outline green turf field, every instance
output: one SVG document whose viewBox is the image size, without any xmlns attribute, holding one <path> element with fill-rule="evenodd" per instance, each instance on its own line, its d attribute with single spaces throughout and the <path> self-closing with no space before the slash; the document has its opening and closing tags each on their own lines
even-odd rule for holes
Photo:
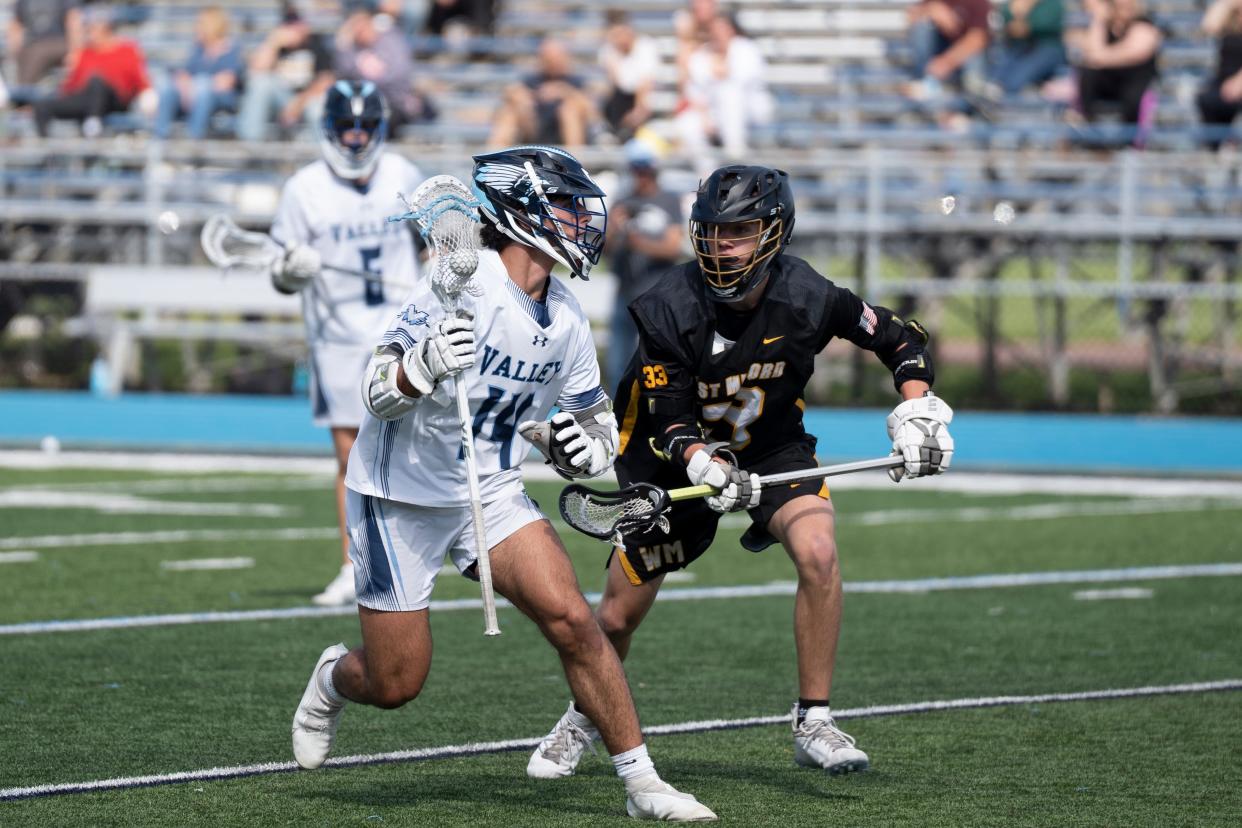
<svg viewBox="0 0 1242 828">
<path fill-rule="evenodd" d="M 0 746 L 0 790 L 290 761 L 289 722 L 312 665 L 326 644 L 358 642 L 357 619 L 349 614 L 114 628 L 46 631 L 34 622 L 298 608 L 334 574 L 334 504 L 324 478 L 86 470 L 0 471 Z M 903 483 L 899 488 L 838 491 L 839 541 L 846 583 L 885 591 L 849 591 L 833 701 L 838 710 L 954 699 L 1086 692 L 1242 679 L 1242 575 L 1128 579 L 1120 572 L 1096 582 L 897 592 L 876 581 L 1242 563 L 1242 500 L 1190 495 L 1175 498 L 936 493 Z M 1011 705 L 842 720 L 872 759 L 873 771 L 846 779 L 794 767 L 787 723 L 651 737 L 651 752 L 666 779 L 695 794 L 731 825 L 1237 825 L 1242 823 L 1242 691 Z M 624 825 L 624 797 L 605 754 L 585 759 L 579 776 L 554 783 L 527 780 L 522 750 L 466 756 L 47 796 L 0 803 L 1 825 Z M 348 708 L 333 755 L 358 756 L 543 736 L 569 701 L 555 656 L 530 624 L 506 607 L 499 613 L 504 636 L 485 641 L 478 609 L 433 611 L 436 652 L 425 694 L 398 712 Z M 627 668 L 644 725 L 779 716 L 795 697 L 790 595 L 658 602 L 635 641 Z M 791 582 L 793 569 L 777 547 L 757 556 L 738 548 L 735 520 L 711 551 L 666 591 Z M 564 532 L 585 590 L 601 588 L 605 546 Z M 247 568 L 179 571 L 166 563 L 205 558 L 252 558 Z M 436 599 L 476 598 L 477 586 L 449 573 L 437 585 Z M 1149 597 L 1079 601 L 1076 592 L 1151 589 Z M 552 512 L 558 486 L 542 482 L 531 493 Z"/>
</svg>

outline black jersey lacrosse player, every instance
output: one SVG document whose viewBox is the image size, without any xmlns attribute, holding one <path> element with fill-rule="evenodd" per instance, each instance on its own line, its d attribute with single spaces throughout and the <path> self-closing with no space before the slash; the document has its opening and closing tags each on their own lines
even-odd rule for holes
<svg viewBox="0 0 1242 828">
<path fill-rule="evenodd" d="M 711 546 L 721 513 L 746 509 L 752 522 L 741 543 L 754 552 L 780 542 L 797 572 L 794 626 L 800 692 L 793 711 L 795 762 L 835 774 L 867 769 L 870 759 L 833 721 L 828 704 L 842 612 L 842 588 L 834 532 L 834 509 L 826 486 L 818 483 L 760 488 L 756 476 L 816 467 L 815 440 L 803 427 L 804 394 L 817 354 L 836 336 L 872 352 L 891 370 L 902 401 L 886 420 L 894 451 L 907 461 L 889 471 L 894 480 L 938 473 L 949 467 L 953 449 L 950 407 L 932 394 L 933 370 L 924 329 L 831 283 L 804 261 L 783 252 L 792 235 L 795 209 L 787 173 L 766 167 L 733 165 L 718 169 L 699 186 L 689 226 L 697 259 L 674 268 L 652 289 L 629 305 L 639 331 L 639 346 L 615 398 L 622 417 L 617 475 L 622 486 L 646 480 L 664 488 L 708 484 L 720 491 L 714 498 L 676 502 L 668 516 L 669 529 L 626 536 L 610 558 L 606 589 L 596 617 L 623 660 L 633 635 L 655 599 L 665 574 L 687 566 Z M 595 731 L 573 704 L 529 759 L 528 775 L 544 778 L 571 775 Z"/>
</svg>

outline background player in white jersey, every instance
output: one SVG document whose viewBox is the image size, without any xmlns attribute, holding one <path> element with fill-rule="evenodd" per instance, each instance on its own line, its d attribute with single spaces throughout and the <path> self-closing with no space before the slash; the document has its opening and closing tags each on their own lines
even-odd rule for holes
<svg viewBox="0 0 1242 828">
<path fill-rule="evenodd" d="M 660 780 L 648 756 L 621 663 L 594 620 L 560 539 L 524 489 L 518 466 L 527 449 L 521 437 L 528 437 L 566 477 L 594 477 L 610 469 L 618 446 L 617 424 L 602 386 L 589 322 L 575 297 L 549 272 L 559 262 L 584 279 L 601 252 L 606 216 L 602 192 L 572 155 L 550 147 L 519 147 L 475 158 L 474 183 L 480 199 L 484 247 L 474 279 L 480 296 L 464 294 L 471 316 L 449 316 L 425 281 L 417 285 L 372 360 L 362 387 L 368 411 L 347 468 L 348 508 L 363 644 L 351 651 L 339 644 L 323 651 L 292 721 L 294 755 L 303 768 L 319 767 L 328 755 L 346 700 L 387 708 L 399 707 L 419 695 L 430 666 L 429 596 L 446 555 L 467 577 L 475 574 L 473 531 L 452 383 L 466 382 L 472 412 L 483 513 L 495 589 L 532 620 L 558 652 L 576 702 L 592 716 L 626 786 L 628 814 L 646 819 L 714 820 L 712 811 Z"/>
<path fill-rule="evenodd" d="M 357 388 L 377 338 L 401 309 L 402 295 L 381 281 L 412 284 L 418 273 L 417 252 L 410 227 L 386 221 L 399 207 L 398 193 L 410 193 L 424 179 L 416 166 L 384 148 L 388 121 L 386 104 L 379 90 L 369 81 L 339 80 L 327 92 L 321 124 L 320 142 L 323 158 L 301 169 L 286 183 L 270 234 L 289 251 L 273 268 L 272 277 L 277 290 L 301 293 L 309 347 L 310 386 L 315 424 L 330 428 L 338 467 L 336 491 L 342 541 L 342 570 L 313 601 L 326 607 L 354 602 L 354 572 L 348 556 L 344 480 L 347 461 L 365 412 Z M 326 265 L 375 274 L 375 282 L 321 267 Z"/>
</svg>

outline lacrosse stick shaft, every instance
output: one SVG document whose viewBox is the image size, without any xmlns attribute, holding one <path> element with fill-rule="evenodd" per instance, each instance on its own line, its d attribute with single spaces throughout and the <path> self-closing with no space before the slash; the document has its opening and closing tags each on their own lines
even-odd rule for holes
<svg viewBox="0 0 1242 828">
<path fill-rule="evenodd" d="M 409 289 L 413 285 L 386 280 L 381 276 L 375 273 L 328 264 L 321 265 L 321 270 L 359 278 L 366 281 L 393 287 L 398 287 Z"/>
<path fill-rule="evenodd" d="M 904 460 L 899 456 L 887 456 L 887 457 L 761 476 L 757 479 L 761 489 L 769 486 L 787 483 L 795 483 L 819 479 L 862 471 L 893 468 L 904 464 Z M 669 500 L 675 502 L 718 494 L 718 490 L 708 484 L 669 490 L 667 494 Z"/>
<path fill-rule="evenodd" d="M 460 423 L 463 452 L 466 461 L 473 530 L 485 620 L 485 635 L 492 636 L 501 634 L 498 624 L 489 554 L 482 511 L 476 458 L 471 424 L 472 420 L 464 377 L 460 373 L 456 379 L 456 401 Z"/>
</svg>

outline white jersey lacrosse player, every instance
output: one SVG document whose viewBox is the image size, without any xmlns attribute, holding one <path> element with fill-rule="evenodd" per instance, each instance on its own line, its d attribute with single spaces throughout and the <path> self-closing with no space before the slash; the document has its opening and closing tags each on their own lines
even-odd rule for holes
<svg viewBox="0 0 1242 828">
<path fill-rule="evenodd" d="M 627 790 L 627 813 L 640 819 L 715 820 L 713 811 L 661 780 L 649 758 L 619 659 L 592 616 L 560 539 L 523 487 L 519 467 L 530 440 L 564 477 L 595 477 L 610 469 L 618 448 L 617 423 L 603 388 L 587 318 L 566 285 L 549 274 L 558 262 L 584 280 L 601 253 L 606 220 L 604 194 L 572 155 L 552 147 L 518 147 L 476 157 L 473 178 L 483 230 L 472 296 L 465 296 L 465 313 L 449 313 L 428 286 L 417 286 L 375 352 L 361 390 L 369 412 L 348 463 L 348 510 L 363 646 L 349 650 L 342 644 L 327 648 L 319 658 L 294 717 L 292 737 L 295 760 L 306 769 L 320 766 L 328 756 L 346 700 L 391 709 L 417 697 L 429 671 L 432 649 L 428 614 L 431 591 L 446 556 L 469 578 L 476 568 L 472 506 L 454 392 L 457 381 L 467 384 L 485 538 L 495 589 L 535 623 L 560 656 L 573 695 L 595 722 Z"/>
<path fill-rule="evenodd" d="M 339 469 L 336 486 L 343 559 L 339 573 L 312 602 L 326 606 L 350 604 L 354 599 L 354 574 L 349 560 L 344 503 L 344 475 L 349 453 L 365 413 L 358 387 L 379 335 L 399 313 L 404 295 L 418 278 L 417 249 L 409 225 L 386 220 L 400 209 L 399 193 L 409 193 L 424 179 L 416 166 L 384 148 L 388 112 L 381 94 L 373 83 L 339 80 L 326 93 L 320 138 L 323 157 L 298 171 L 284 186 L 270 235 L 288 251 L 272 268 L 272 280 L 278 290 L 301 293 L 309 350 L 310 387 L 314 424 L 330 428 Z"/>
</svg>

